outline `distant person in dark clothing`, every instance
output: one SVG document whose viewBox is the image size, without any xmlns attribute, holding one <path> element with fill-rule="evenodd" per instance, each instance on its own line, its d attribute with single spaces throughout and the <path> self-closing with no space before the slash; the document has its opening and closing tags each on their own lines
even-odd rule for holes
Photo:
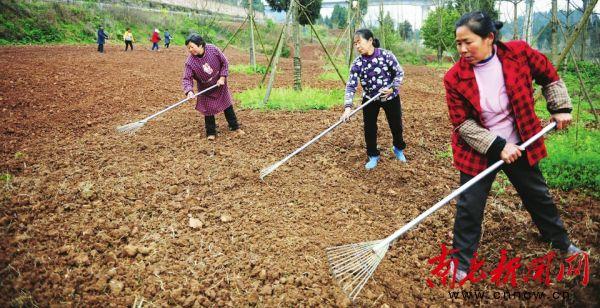
<svg viewBox="0 0 600 308">
<path fill-rule="evenodd" d="M 109 38 L 108 35 L 106 35 L 104 31 L 103 26 L 100 26 L 98 30 L 97 35 L 98 52 L 104 53 L 104 48 L 105 40 Z"/>
<path fill-rule="evenodd" d="M 172 37 L 169 32 L 168 29 L 165 29 L 164 37 L 165 41 L 164 40 L 165 44 L 165 48 L 169 48 L 170 42 L 172 38 Z"/>
</svg>

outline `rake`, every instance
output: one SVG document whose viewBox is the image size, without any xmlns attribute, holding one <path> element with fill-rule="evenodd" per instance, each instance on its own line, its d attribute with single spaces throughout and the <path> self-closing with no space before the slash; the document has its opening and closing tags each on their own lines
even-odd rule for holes
<svg viewBox="0 0 600 308">
<path fill-rule="evenodd" d="M 500 167 L 504 162 L 499 160 L 450 194 L 391 235 L 382 240 L 351 244 L 327 248 L 326 252 L 330 268 L 334 279 L 338 281 L 344 293 L 348 296 L 350 300 L 354 301 L 359 293 L 372 275 L 392 244 L 396 239 L 447 203 L 466 190 L 481 179 Z M 524 143 L 518 147 L 523 150 L 535 141 L 555 127 L 556 123 L 552 122 L 539 132 Z"/>
<path fill-rule="evenodd" d="M 343 120 L 339 120 L 331 126 L 312 139 L 296 150 L 281 160 L 265 168 L 260 171 L 260 179 L 263 180 L 265 176 L 269 175 L 271 173 L 282 165 L 294 156 L 299 153 L 322 137 L 344 122 Z M 362 109 L 370 103 L 380 97 L 382 94 L 380 91 L 378 94 L 371 98 L 369 100 L 358 107 L 350 113 L 349 117 L 351 117 L 357 112 Z"/>
<path fill-rule="evenodd" d="M 116 128 L 119 133 L 124 133 L 133 134 L 142 127 L 150 120 L 184 103 L 189 100 L 198 96 L 220 85 L 216 84 L 209 87 L 191 97 L 186 98 L 158 112 L 139 121 L 134 122 L 120 126 Z"/>
</svg>

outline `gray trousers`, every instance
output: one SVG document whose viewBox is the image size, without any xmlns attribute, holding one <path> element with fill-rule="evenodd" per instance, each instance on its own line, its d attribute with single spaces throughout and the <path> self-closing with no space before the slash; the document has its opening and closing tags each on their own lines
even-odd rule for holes
<svg viewBox="0 0 600 308">
<path fill-rule="evenodd" d="M 554 248 L 566 250 L 571 243 L 548 189 L 547 185 L 538 165 L 530 166 L 525 154 L 515 162 L 511 164 L 503 164 L 502 169 L 519 194 L 524 206 L 530 214 L 543 239 L 551 243 Z M 484 210 L 489 192 L 499 170 L 482 179 L 460 195 L 458 200 L 454 226 L 453 248 L 459 251 L 453 255 L 458 258 L 459 263 L 458 268 L 464 271 L 468 271 L 471 259 L 479 244 Z M 461 172 L 460 177 L 461 186 L 474 177 Z"/>
</svg>

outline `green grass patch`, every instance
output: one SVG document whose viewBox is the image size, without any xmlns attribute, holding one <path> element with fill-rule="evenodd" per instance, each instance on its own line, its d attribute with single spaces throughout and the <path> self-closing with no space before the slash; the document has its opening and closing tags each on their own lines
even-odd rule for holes
<svg viewBox="0 0 600 308">
<path fill-rule="evenodd" d="M 109 39 L 106 43 L 124 45 L 122 36 L 126 28 L 131 28 L 135 40 L 134 47 L 150 46 L 149 38 L 154 28 L 160 28 L 162 37 L 166 28 L 173 37 L 171 45 L 183 45 L 186 37 L 192 32 L 200 33 L 206 41 L 222 48 L 238 27 L 240 23 L 223 22 L 218 14 L 208 18 L 204 15 L 196 15 L 189 10 L 180 7 L 154 3 L 150 4 L 146 1 L 133 1 L 142 6 L 151 7 L 157 11 L 145 11 L 126 6 L 128 1 L 113 1 L 109 4 L 101 5 L 96 1 L 87 1 L 74 4 L 33 0 L 29 1 L 3 0 L 0 4 L 0 45 L 25 44 L 70 44 L 95 43 L 98 26 L 103 25 Z M 282 26 L 268 21 L 267 24 L 256 24 L 262 39 L 269 53 L 269 46 L 274 46 Z M 249 46 L 249 27 L 245 26 L 230 44 L 246 51 Z M 290 55 L 289 47 L 285 44 L 282 56 Z M 262 47 L 257 43 L 256 49 L 262 51 Z"/>
<path fill-rule="evenodd" d="M 491 190 L 495 196 L 498 196 L 506 193 L 506 190 L 510 182 L 508 178 L 504 172 L 499 172 L 496 177 L 495 181 L 492 183 L 492 187 Z"/>
<path fill-rule="evenodd" d="M 550 135 L 546 143 L 549 152 L 549 156 L 541 162 L 540 166 L 547 180 L 549 186 L 566 190 L 581 188 L 590 191 L 595 197 L 600 197 L 600 131 L 596 130 L 587 130 L 582 127 L 576 127 L 572 126 L 566 131 L 560 133 L 556 132 Z"/>
<path fill-rule="evenodd" d="M 237 65 L 233 65 L 229 66 L 229 72 L 238 73 L 249 74 L 261 74 L 261 75 L 266 73 L 267 67 L 263 65 L 259 64 L 256 65 L 256 68 L 248 64 L 235 64 Z"/>
<path fill-rule="evenodd" d="M 290 110 L 308 110 L 315 109 L 322 110 L 330 108 L 334 106 L 343 104 L 344 89 L 335 89 L 331 90 L 310 88 L 305 88 L 301 91 L 295 91 L 290 88 L 274 88 L 271 92 L 269 100 L 265 107 L 262 103 L 266 92 L 266 88 L 253 88 L 240 93 L 234 94 L 235 99 L 241 102 L 242 108 L 255 109 Z"/>
<path fill-rule="evenodd" d="M 428 67 L 430 67 L 438 69 L 442 68 L 443 69 L 449 69 L 455 64 L 452 62 L 442 62 L 440 65 L 440 63 L 436 61 L 437 62 L 427 62 L 425 65 Z"/>
<path fill-rule="evenodd" d="M 339 77 L 334 67 L 330 64 L 329 64 L 324 67 L 325 71 L 325 72 L 320 75 L 319 78 L 321 80 L 339 80 Z M 341 75 L 346 79 L 348 78 L 349 74 L 349 67 L 343 64 L 340 64 L 336 63 L 338 69 Z"/>
<path fill-rule="evenodd" d="M 572 62 L 568 67 L 559 70 L 559 74 L 567 86 L 573 105 L 572 117 L 574 122 L 567 131 L 554 132 L 550 134 L 545 142 L 549 153 L 548 157 L 541 162 L 540 166 L 549 186 L 565 190 L 580 189 L 596 197 L 600 197 L 600 133 L 594 117 L 590 110 L 589 102 L 585 100 L 580 88 L 580 84 Z M 600 103 L 596 93 L 600 92 L 600 85 L 596 82 L 600 77 L 600 68 L 590 62 L 578 62 L 582 77 L 593 102 L 596 106 Z M 536 113 L 539 117 L 549 119 L 550 115 L 546 108 L 546 101 L 542 98 L 535 106 Z"/>
<path fill-rule="evenodd" d="M 0 181 L 3 182 L 4 182 L 4 184 L 8 186 L 10 185 L 12 180 L 15 177 L 12 174 L 8 173 L 4 173 L 0 174 Z"/>
<path fill-rule="evenodd" d="M 447 149 L 445 150 L 441 150 L 436 153 L 436 157 L 440 159 L 448 159 L 452 158 L 452 150 L 451 145 L 448 145 Z"/>
</svg>

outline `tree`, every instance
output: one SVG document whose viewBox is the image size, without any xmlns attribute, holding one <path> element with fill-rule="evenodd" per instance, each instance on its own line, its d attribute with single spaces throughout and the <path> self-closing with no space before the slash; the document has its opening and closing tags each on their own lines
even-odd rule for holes
<svg viewBox="0 0 600 308">
<path fill-rule="evenodd" d="M 263 12 L 265 11 L 265 8 L 263 2 L 260 0 L 252 0 L 253 6 L 254 11 Z M 244 8 L 248 8 L 249 6 L 247 2 L 248 1 L 242 1 L 242 4 Z"/>
<path fill-rule="evenodd" d="M 301 7 L 299 10 L 305 9 L 304 10 L 310 19 L 313 24 L 319 18 L 322 2 L 322 0 L 296 0 Z M 267 0 L 270 7 L 274 10 L 278 12 L 285 11 L 287 12 L 291 0 Z M 298 22 L 303 26 L 309 24 L 305 14 L 301 13 L 298 16 Z"/>
<path fill-rule="evenodd" d="M 401 38 L 406 41 L 412 39 L 413 35 L 413 31 L 412 26 L 409 22 L 405 20 L 404 22 L 398 24 L 398 32 Z"/>
<path fill-rule="evenodd" d="M 380 11 L 380 16 L 379 14 L 378 21 L 380 26 L 377 30 L 383 48 L 390 48 L 391 42 L 397 41 L 397 35 L 395 30 L 394 21 L 389 12 L 385 15 L 383 15 L 383 11 Z"/>
<path fill-rule="evenodd" d="M 440 7 L 431 12 L 427 17 L 421 29 L 420 33 L 424 41 L 425 46 L 438 50 L 438 61 L 441 61 L 443 52 L 450 49 L 455 45 L 454 41 L 455 37 L 455 21 L 459 19 L 460 16 L 458 11 L 452 8 L 442 8 Z M 441 18 L 441 28 L 440 25 L 440 16 Z"/>
<path fill-rule="evenodd" d="M 301 67 L 300 44 L 300 29 L 299 25 L 305 25 L 313 23 L 319 18 L 322 0 L 267 0 L 272 9 L 279 11 L 289 11 L 291 1 L 295 1 L 292 12 L 287 12 L 293 14 L 293 28 L 294 54 L 294 90 L 301 90 Z"/>
<path fill-rule="evenodd" d="M 359 0 L 359 13 L 361 18 L 365 16 L 368 10 L 368 0 Z"/>
<path fill-rule="evenodd" d="M 347 12 L 345 8 L 337 4 L 334 7 L 331 17 L 331 22 L 333 26 L 339 28 L 337 29 L 342 29 L 346 27 L 347 23 Z"/>
<path fill-rule="evenodd" d="M 459 15 L 462 15 L 469 12 L 478 11 L 483 11 L 488 13 L 492 19 L 497 20 L 499 15 L 496 9 L 495 5 L 496 1 L 494 0 L 453 0 L 450 6 L 454 8 L 458 11 Z"/>
</svg>

